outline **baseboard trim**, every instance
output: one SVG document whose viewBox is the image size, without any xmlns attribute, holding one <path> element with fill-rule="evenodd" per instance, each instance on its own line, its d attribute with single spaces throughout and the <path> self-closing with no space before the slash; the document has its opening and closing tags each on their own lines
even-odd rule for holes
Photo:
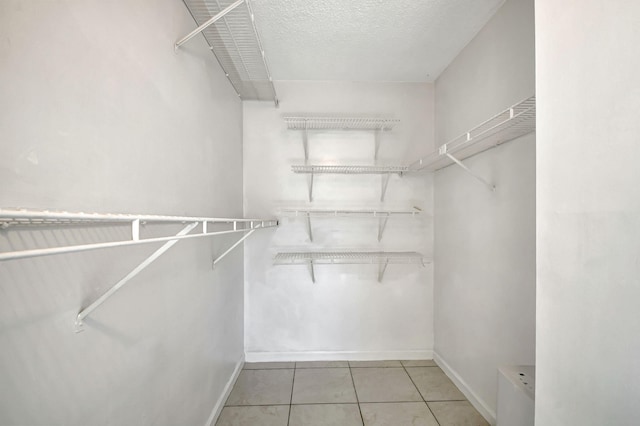
<svg viewBox="0 0 640 426">
<path fill-rule="evenodd" d="M 246 362 L 273 362 L 296 361 L 341 361 L 345 360 L 360 361 L 399 360 L 410 360 L 433 359 L 433 350 L 426 350 L 412 351 L 321 351 L 287 352 L 246 352 L 245 356 Z"/>
<path fill-rule="evenodd" d="M 237 363 L 233 372 L 231 376 L 227 382 L 221 395 L 218 399 L 205 425 L 206 426 L 213 426 L 217 420 L 223 408 L 226 401 L 234 386 L 239 375 L 242 370 L 246 358 L 242 356 Z"/>
<path fill-rule="evenodd" d="M 466 382 L 436 351 L 434 353 L 434 360 L 436 363 L 461 391 L 469 401 L 488 422 L 492 425 L 496 425 L 496 412 L 490 408 L 486 402 L 479 397 L 470 387 Z"/>
</svg>

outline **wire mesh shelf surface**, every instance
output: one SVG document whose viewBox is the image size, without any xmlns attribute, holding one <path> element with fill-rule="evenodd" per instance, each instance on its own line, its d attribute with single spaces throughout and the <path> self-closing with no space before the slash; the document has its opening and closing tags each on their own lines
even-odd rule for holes
<svg viewBox="0 0 640 426">
<path fill-rule="evenodd" d="M 4 233 L 8 229 L 14 227 L 49 226 L 62 226 L 88 224 L 125 224 L 132 229 L 128 238 L 122 238 L 114 240 L 106 239 L 100 242 L 75 244 L 71 243 L 53 247 L 46 247 L 5 252 L 0 252 L 0 261 L 11 260 L 58 254 L 69 253 L 142 244 L 165 242 L 174 242 L 178 240 L 208 237 L 234 233 L 253 232 L 260 229 L 276 227 L 280 224 L 276 219 L 216 218 L 125 214 L 83 213 L 58 212 L 18 209 L 0 209 L 0 228 Z M 141 238 L 141 226 L 148 223 L 166 224 L 171 223 L 180 224 L 185 228 L 177 234 L 168 231 L 171 235 Z M 215 224 L 221 224 L 224 229 L 215 229 Z"/>
<path fill-rule="evenodd" d="M 337 174 L 401 174 L 409 170 L 407 166 L 378 166 L 336 165 L 293 165 L 291 170 L 295 173 L 314 173 Z"/>
<path fill-rule="evenodd" d="M 408 211 L 373 210 L 339 210 L 317 209 L 284 209 L 280 211 L 283 216 L 296 217 L 300 216 L 305 217 L 309 216 L 312 217 L 377 217 L 400 216 L 415 216 L 421 214 L 422 212 L 418 210 Z"/>
<path fill-rule="evenodd" d="M 275 258 L 274 264 L 279 265 L 304 264 L 377 264 L 423 264 L 427 263 L 422 254 L 415 252 L 367 252 L 343 251 L 341 252 L 296 252 L 278 253 Z"/>
<path fill-rule="evenodd" d="M 432 153 L 411 164 L 409 168 L 413 171 L 425 170 L 434 171 L 441 169 L 453 163 L 451 159 L 447 157 L 446 153 L 454 155 L 461 160 L 506 142 L 535 131 L 536 107 L 535 96 L 532 96 L 505 110 L 442 146 L 439 150 Z"/>
<path fill-rule="evenodd" d="M 130 223 L 137 220 L 141 222 L 152 223 L 181 223 L 196 222 L 219 223 L 262 223 L 263 219 L 227 218 L 195 217 L 185 216 L 149 215 L 73 212 L 41 210 L 6 208 L 0 209 L 0 228 L 5 228 L 11 226 L 54 225 L 72 225 L 102 223 L 104 224 L 125 223 Z"/>
<path fill-rule="evenodd" d="M 389 118 L 363 117 L 314 117 L 292 116 L 287 116 L 283 118 L 287 124 L 289 130 L 383 130 L 391 130 L 400 120 Z"/>
<path fill-rule="evenodd" d="M 235 89 L 242 99 L 253 100 L 270 100 L 278 103 L 277 97 L 268 66 L 255 24 L 250 4 L 248 0 L 202 31 L 202 33 Z M 197 24 L 201 25 L 218 13 L 232 4 L 234 0 L 183 0 Z"/>
</svg>

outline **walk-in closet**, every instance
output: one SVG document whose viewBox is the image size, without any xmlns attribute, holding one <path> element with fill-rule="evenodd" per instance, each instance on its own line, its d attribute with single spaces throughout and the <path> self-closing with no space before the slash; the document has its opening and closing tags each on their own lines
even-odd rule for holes
<svg viewBox="0 0 640 426">
<path fill-rule="evenodd" d="M 638 420 L 640 329 L 640 212 L 639 125 L 640 3 L 634 1 L 470 0 L 0 0 L 0 426 L 406 426 L 565 426 L 636 425 Z"/>
</svg>

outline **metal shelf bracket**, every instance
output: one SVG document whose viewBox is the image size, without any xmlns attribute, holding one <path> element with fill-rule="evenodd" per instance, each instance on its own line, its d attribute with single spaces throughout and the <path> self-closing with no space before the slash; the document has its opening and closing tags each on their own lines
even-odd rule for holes
<svg viewBox="0 0 640 426">
<path fill-rule="evenodd" d="M 310 276 L 311 274 L 312 283 L 316 283 L 315 275 L 314 266 L 313 260 L 309 260 Z"/>
<path fill-rule="evenodd" d="M 380 217 L 379 221 L 378 234 L 378 242 L 380 242 L 382 238 L 385 229 L 389 218 L 389 215 L 388 215 L 384 217 Z"/>
<path fill-rule="evenodd" d="M 389 262 L 389 261 L 388 257 L 383 263 L 380 263 L 379 268 L 378 278 L 378 282 L 381 283 L 385 272 Z"/>
<path fill-rule="evenodd" d="M 75 322 L 75 333 L 83 332 L 83 320 L 128 282 L 136 276 L 178 242 L 178 239 L 168 241 L 152 254 L 148 257 L 129 273 L 101 296 L 88 306 L 80 311 L 77 316 Z M 178 237 L 186 235 L 198 225 L 198 221 L 188 225 L 174 236 Z M 133 239 L 135 241 L 139 239 L 139 220 L 134 220 L 133 225 L 134 232 Z M 137 236 L 135 231 L 138 231 Z"/>
<path fill-rule="evenodd" d="M 480 176 L 472 171 L 465 165 L 451 154 L 447 152 L 447 146 L 446 144 L 439 147 L 439 154 L 445 155 L 464 170 L 470 175 L 483 184 L 491 191 L 495 191 L 495 185 L 490 183 Z"/>
<path fill-rule="evenodd" d="M 383 174 L 385 175 L 381 175 L 381 194 L 380 201 L 383 202 L 384 200 L 390 177 L 390 174 Z"/>
<path fill-rule="evenodd" d="M 310 214 L 306 214 L 307 229 L 310 241 L 313 242 L 313 236 L 311 224 L 311 219 Z"/>
<path fill-rule="evenodd" d="M 303 145 L 305 161 L 305 165 L 308 164 L 309 155 L 308 146 L 308 132 L 306 126 L 303 130 Z"/>
<path fill-rule="evenodd" d="M 235 243 L 223 253 L 219 256 L 213 260 L 212 267 L 214 269 L 215 269 L 216 264 L 220 262 L 223 258 L 239 245 L 257 230 L 257 228 L 253 229 L 243 236 Z"/>
<path fill-rule="evenodd" d="M 308 180 L 308 199 L 310 202 L 313 201 L 313 191 L 314 177 L 314 173 L 310 173 L 310 176 Z"/>
</svg>

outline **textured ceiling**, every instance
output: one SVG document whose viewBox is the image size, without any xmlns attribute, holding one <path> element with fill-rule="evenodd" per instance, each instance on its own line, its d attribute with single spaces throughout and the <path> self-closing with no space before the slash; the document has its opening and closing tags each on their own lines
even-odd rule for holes
<svg viewBox="0 0 640 426">
<path fill-rule="evenodd" d="M 433 81 L 485 24 L 505 0 L 252 0 L 252 4 L 258 29 L 274 80 L 396 81 L 417 82 Z"/>
</svg>

